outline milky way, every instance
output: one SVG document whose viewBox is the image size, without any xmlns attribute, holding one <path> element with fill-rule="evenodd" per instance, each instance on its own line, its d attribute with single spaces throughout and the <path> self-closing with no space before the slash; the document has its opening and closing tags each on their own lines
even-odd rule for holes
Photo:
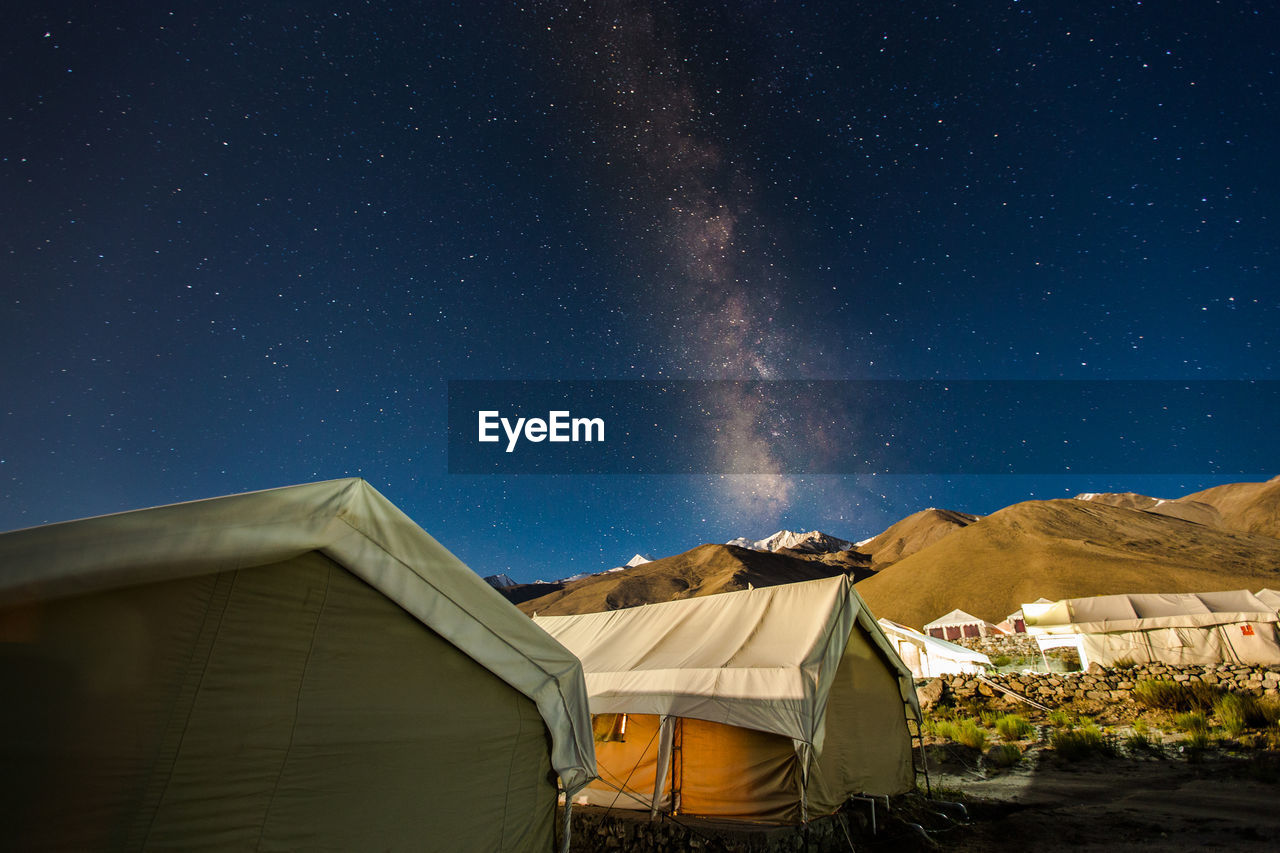
<svg viewBox="0 0 1280 853">
<path fill-rule="evenodd" d="M 1280 116 L 1273 5 L 1237 0 L 1211 4 L 1008 2 L 1003 3 L 533 2 L 310 7 L 227 0 L 185 6 L 18 0 L 0 33 L 0 431 L 0 529 L 340 476 L 363 476 L 476 569 L 524 580 L 611 567 L 634 553 L 667 553 L 792 525 L 858 540 L 929 504 L 980 514 L 1024 498 L 1132 490 L 1170 497 L 1241 477 L 1218 472 L 1211 447 L 1160 431 L 1135 437 L 1117 420 L 1074 424 L 1070 447 L 1153 447 L 1186 476 L 1066 474 L 1042 477 L 799 477 L 783 450 L 820 425 L 821 406 L 779 404 L 765 391 L 733 386 L 707 405 L 717 476 L 462 476 L 448 474 L 446 398 L 449 381 L 530 379 L 1275 380 L 1280 346 L 1279 172 L 1274 168 Z M 858 448 L 868 437 L 849 430 L 803 449 L 809 458 Z"/>
<path fill-rule="evenodd" d="M 764 271 L 767 266 L 751 236 L 739 233 L 744 220 L 758 221 L 750 179 L 739 166 L 732 140 L 718 141 L 707 130 L 708 105 L 674 39 L 663 39 L 660 30 L 677 22 L 660 20 L 652 5 L 620 2 L 596 6 L 581 15 L 554 18 L 547 30 L 559 37 L 560 68 L 573 71 L 570 80 L 601 123 L 607 178 L 627 202 L 622 209 L 627 228 L 643 233 L 643 243 L 664 259 L 661 268 L 636 282 L 665 317 L 665 370 L 668 375 L 729 379 L 774 379 L 803 374 L 804 338 L 771 325 L 775 294 L 786 285 Z M 710 404 L 725 415 L 717 421 L 716 465 L 724 470 L 748 470 L 759 473 L 716 478 L 721 494 L 752 517 L 772 518 L 788 506 L 794 486 L 771 447 L 770 434 L 779 424 L 766 390 L 719 385 Z"/>
</svg>

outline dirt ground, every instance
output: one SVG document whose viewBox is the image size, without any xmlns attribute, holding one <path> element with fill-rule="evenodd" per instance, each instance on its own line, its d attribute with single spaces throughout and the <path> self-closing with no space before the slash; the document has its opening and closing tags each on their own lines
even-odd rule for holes
<svg viewBox="0 0 1280 853">
<path fill-rule="evenodd" d="M 928 834 L 940 849 L 951 851 L 985 851 L 1008 848 L 1030 851 L 1195 851 L 1207 849 L 1260 850 L 1280 848 L 1280 756 L 1272 752 L 1236 756 L 1214 751 L 1192 760 L 1176 753 L 1164 758 L 1096 757 L 1070 764 L 1046 755 L 1029 755 L 1020 766 L 1006 771 L 983 772 L 961 760 L 945 760 L 931 777 L 940 797 L 954 796 L 968 807 L 969 822 L 930 821 Z"/>
</svg>

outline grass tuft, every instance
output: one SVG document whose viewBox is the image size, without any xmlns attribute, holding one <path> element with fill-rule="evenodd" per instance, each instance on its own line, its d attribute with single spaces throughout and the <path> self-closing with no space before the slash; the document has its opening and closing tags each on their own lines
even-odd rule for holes
<svg viewBox="0 0 1280 853">
<path fill-rule="evenodd" d="M 1060 729 L 1070 727 L 1072 723 L 1072 716 L 1066 711 L 1062 709 L 1056 709 L 1051 711 L 1048 717 L 1049 723 L 1055 728 Z"/>
<path fill-rule="evenodd" d="M 1185 711 L 1211 711 L 1217 701 L 1226 693 L 1220 687 L 1202 682 L 1191 682 L 1177 683 L 1166 680 L 1143 680 L 1136 684 L 1133 691 L 1133 697 L 1140 704 L 1150 709 L 1170 712 Z"/>
<path fill-rule="evenodd" d="M 949 719 L 933 720 L 932 719 L 925 722 L 925 733 L 941 739 L 951 740 L 955 740 L 956 725 L 954 721 Z"/>
<path fill-rule="evenodd" d="M 1207 728 L 1206 729 L 1190 731 L 1184 739 L 1183 744 L 1192 757 L 1197 757 L 1211 744 L 1211 736 Z"/>
<path fill-rule="evenodd" d="M 1205 714 L 1201 711 L 1190 711 L 1178 714 L 1173 719 L 1174 725 L 1180 729 L 1191 734 L 1202 733 L 1208 735 L 1209 727 Z"/>
<path fill-rule="evenodd" d="M 1096 725 L 1090 723 L 1078 728 L 1067 728 L 1056 731 L 1051 735 L 1050 742 L 1056 753 L 1068 761 L 1076 761 L 1096 755 L 1109 755 L 1114 753 L 1114 748 Z"/>
<path fill-rule="evenodd" d="M 1019 763 L 1022 758 L 1022 752 L 1017 745 L 1006 743 L 992 748 L 988 753 L 988 757 L 995 766 L 1003 768 L 1011 767 Z"/>
<path fill-rule="evenodd" d="M 1144 680 L 1138 682 L 1134 687 L 1132 693 L 1134 699 L 1140 704 L 1152 710 L 1174 711 L 1179 710 L 1183 700 L 1183 692 L 1177 684 L 1171 681 L 1161 680 Z"/>
<path fill-rule="evenodd" d="M 1247 729 L 1250 716 L 1257 717 L 1256 708 L 1256 701 L 1248 702 L 1245 698 L 1235 694 L 1228 693 L 1221 696 L 1214 705 L 1214 713 L 1226 734 L 1232 738 L 1239 738 Z"/>
<path fill-rule="evenodd" d="M 1006 714 L 995 720 L 995 727 L 997 732 L 1005 741 L 1014 741 L 1026 738 L 1033 730 L 1031 723 L 1021 716 L 1014 714 Z"/>
<path fill-rule="evenodd" d="M 987 733 L 972 720 L 965 720 L 958 723 L 955 728 L 955 735 L 954 740 L 964 745 L 980 751 L 986 746 Z"/>
</svg>

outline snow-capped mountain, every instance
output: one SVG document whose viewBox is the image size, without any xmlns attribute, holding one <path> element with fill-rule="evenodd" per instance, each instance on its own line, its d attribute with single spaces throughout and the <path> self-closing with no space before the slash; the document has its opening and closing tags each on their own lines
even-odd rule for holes
<svg viewBox="0 0 1280 853">
<path fill-rule="evenodd" d="M 749 540 L 743 537 L 731 540 L 726 544 L 753 550 L 775 552 L 782 548 L 809 553 L 829 553 L 847 550 L 853 547 L 853 543 L 831 536 L 820 531 L 800 532 L 781 530 L 766 538 L 759 540 Z"/>
<path fill-rule="evenodd" d="M 498 590 L 506 589 L 517 586 L 516 582 L 504 573 L 486 576 L 482 579 Z"/>
<path fill-rule="evenodd" d="M 586 572 L 577 574 L 562 579 L 557 583 L 566 583 L 588 577 L 594 574 L 600 574 L 620 572 L 651 562 L 653 558 L 637 553 L 623 565 L 605 570 L 605 572 L 597 573 Z"/>
</svg>

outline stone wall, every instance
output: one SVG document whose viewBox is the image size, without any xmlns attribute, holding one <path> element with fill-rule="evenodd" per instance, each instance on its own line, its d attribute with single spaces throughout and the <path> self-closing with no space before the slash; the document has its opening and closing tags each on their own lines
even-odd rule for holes
<svg viewBox="0 0 1280 853">
<path fill-rule="evenodd" d="M 1007 635 L 994 635 L 983 637 L 968 637 L 953 641 L 957 645 L 994 657 L 998 655 L 1006 655 L 1012 657 L 1040 657 L 1040 650 L 1033 636 L 1025 633 L 1018 633 Z"/>
<path fill-rule="evenodd" d="M 1110 702 L 1130 700 L 1134 685 L 1143 680 L 1161 680 L 1177 682 L 1204 682 L 1234 693 L 1275 696 L 1280 695 L 1280 667 L 1272 667 L 1225 664 L 1197 666 L 1178 666 L 1153 663 L 1118 669 L 1105 670 L 1095 665 L 1087 672 L 1057 673 L 1006 673 L 986 676 L 990 681 L 1029 699 L 1052 708 L 1074 700 Z M 942 679 L 949 693 L 957 698 L 996 697 L 1003 694 L 971 675 L 953 675 Z"/>
</svg>

